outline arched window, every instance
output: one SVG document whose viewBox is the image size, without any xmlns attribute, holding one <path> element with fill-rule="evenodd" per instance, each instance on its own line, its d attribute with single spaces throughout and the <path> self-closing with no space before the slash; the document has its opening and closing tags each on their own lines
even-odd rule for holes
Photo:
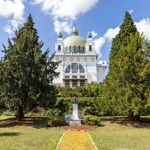
<svg viewBox="0 0 150 150">
<path fill-rule="evenodd" d="M 78 52 L 80 52 L 80 46 L 78 46 Z"/>
<path fill-rule="evenodd" d="M 79 65 L 80 73 L 84 73 L 85 72 L 84 68 L 81 64 Z"/>
<path fill-rule="evenodd" d="M 61 51 L 61 45 L 58 45 L 58 51 Z"/>
<path fill-rule="evenodd" d="M 92 51 L 92 45 L 89 45 L 89 51 Z"/>
<path fill-rule="evenodd" d="M 78 73 L 78 64 L 76 63 L 72 63 L 72 73 Z"/>
<path fill-rule="evenodd" d="M 65 70 L 65 73 L 70 73 L 70 72 L 74 73 L 78 73 L 78 71 L 81 73 L 85 73 L 85 69 L 84 68 L 80 63 L 79 67 L 77 63 L 73 63 L 69 65 L 68 65 Z"/>
<path fill-rule="evenodd" d="M 68 65 L 65 70 L 65 73 L 70 73 L 71 66 L 69 65 Z"/>
</svg>

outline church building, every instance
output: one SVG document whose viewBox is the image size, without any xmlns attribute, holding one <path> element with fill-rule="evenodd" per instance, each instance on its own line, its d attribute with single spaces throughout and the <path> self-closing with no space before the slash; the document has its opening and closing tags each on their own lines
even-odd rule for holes
<svg viewBox="0 0 150 150">
<path fill-rule="evenodd" d="M 92 35 L 91 33 L 88 34 L 86 40 L 80 36 L 79 35 L 78 30 L 76 26 L 72 27 L 72 31 L 71 35 L 64 39 L 62 33 L 59 33 L 58 36 L 57 41 L 55 45 L 55 51 L 54 60 L 57 61 L 61 61 L 57 69 L 58 73 L 59 71 L 60 73 L 59 77 L 54 79 L 53 83 L 55 84 L 53 85 L 58 85 L 66 87 L 84 86 L 86 80 L 88 83 L 95 82 L 100 82 L 105 78 L 105 74 L 107 66 L 107 65 L 106 61 L 99 61 L 99 63 L 97 63 L 98 54 L 97 54 L 95 50 L 95 46 Z"/>
</svg>

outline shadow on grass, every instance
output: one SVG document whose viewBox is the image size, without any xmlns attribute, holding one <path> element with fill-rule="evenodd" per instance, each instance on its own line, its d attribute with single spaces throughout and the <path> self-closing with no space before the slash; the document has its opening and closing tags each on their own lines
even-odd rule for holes
<svg viewBox="0 0 150 150">
<path fill-rule="evenodd" d="M 4 133 L 0 133 L 0 136 L 19 136 L 21 134 L 17 132 L 2 132 Z"/>
<path fill-rule="evenodd" d="M 137 128 L 150 128 L 150 117 L 142 117 L 141 116 L 140 121 L 133 121 L 127 117 L 123 116 L 118 117 L 120 116 L 115 117 L 111 116 L 113 117 L 105 117 L 107 118 L 103 117 L 100 119 L 103 121 L 110 121 L 111 123 L 115 123 L 127 126 L 131 126 Z"/>
<path fill-rule="evenodd" d="M 7 119 L 3 120 L 0 120 L 0 128 L 5 128 L 17 126 L 29 127 L 38 128 L 46 128 L 47 126 L 47 118 L 45 117 L 25 117 L 22 121 L 18 121 L 14 118 Z"/>
</svg>

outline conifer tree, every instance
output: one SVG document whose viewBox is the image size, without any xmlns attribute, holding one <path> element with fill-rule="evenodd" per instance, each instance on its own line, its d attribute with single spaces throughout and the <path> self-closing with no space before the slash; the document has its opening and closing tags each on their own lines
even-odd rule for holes
<svg viewBox="0 0 150 150">
<path fill-rule="evenodd" d="M 109 66 L 109 74 L 114 73 L 112 72 L 116 69 L 118 62 L 117 64 L 117 59 L 118 55 L 117 55 L 122 45 L 126 45 L 127 44 L 127 40 L 130 36 L 130 34 L 135 34 L 137 32 L 136 25 L 135 27 L 134 22 L 129 12 L 125 12 L 125 17 L 123 22 L 120 26 L 120 30 L 119 32 L 114 39 L 113 38 L 112 44 L 109 60 L 110 61 Z"/>
<path fill-rule="evenodd" d="M 117 96 L 116 103 L 118 103 L 117 107 L 121 110 L 122 113 L 127 114 L 128 114 L 131 119 L 134 120 L 139 120 L 141 114 L 147 111 L 150 107 L 149 95 L 150 93 L 150 61 L 149 57 L 150 49 L 147 43 L 147 41 L 143 40 L 145 39 L 138 34 L 140 33 L 135 33 L 137 34 L 131 34 L 129 39 L 127 40 L 127 44 L 126 46 L 122 46 L 118 54 L 118 56 L 119 56 L 117 60 L 119 65 L 118 66 L 118 72 L 120 72 L 117 76 L 117 80 L 115 80 L 118 85 L 120 82 L 120 87 L 117 87 L 115 91 Z"/>
<path fill-rule="evenodd" d="M 26 110 L 36 106 L 49 107 L 53 104 L 53 102 L 55 91 L 54 87 L 52 84 L 53 78 L 58 76 L 59 73 L 55 71 L 59 63 L 53 61 L 53 56 L 49 58 L 48 53 L 49 53 L 48 49 L 46 52 L 42 52 L 43 43 L 39 41 L 39 37 L 37 31 L 34 27 L 34 23 L 31 14 L 29 16 L 23 27 L 22 27 L 15 32 L 15 37 L 8 40 L 8 45 L 7 49 L 4 45 L 4 56 L 3 63 L 1 71 L 2 81 L 3 81 L 2 96 L 8 106 L 16 110 L 16 116 L 19 121 L 24 117 L 24 110 Z"/>
<path fill-rule="evenodd" d="M 132 19 L 130 13 L 126 12 L 124 21 L 123 22 L 120 27 L 120 31 L 118 35 L 113 39 L 110 55 L 110 61 L 109 72 L 103 85 L 102 97 L 103 101 L 107 101 L 106 105 L 108 105 L 113 112 L 111 113 L 116 114 L 128 115 L 131 119 L 134 119 L 139 120 L 141 113 L 145 112 L 149 106 L 148 93 L 150 93 L 150 80 L 149 82 L 150 75 L 150 71 L 148 67 L 150 65 L 149 52 L 150 54 L 149 49 L 148 42 L 144 40 L 144 38 L 140 36 Z"/>
</svg>

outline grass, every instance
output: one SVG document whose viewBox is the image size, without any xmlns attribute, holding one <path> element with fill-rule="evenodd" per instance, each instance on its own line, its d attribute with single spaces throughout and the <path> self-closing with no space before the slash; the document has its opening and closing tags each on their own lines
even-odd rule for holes
<svg viewBox="0 0 150 150">
<path fill-rule="evenodd" d="M 44 118 L 36 118 L 38 117 L 33 118 L 31 117 L 27 118 L 22 122 L 16 122 L 14 118 L 2 117 L 0 117 L 0 150 L 55 150 L 57 143 L 62 134 L 63 131 L 61 129 L 53 128 L 46 128 L 45 126 L 45 122 Z"/>
<path fill-rule="evenodd" d="M 91 131 L 90 132 L 91 135 L 95 143 L 99 150 L 150 150 L 150 124 L 148 123 L 145 124 L 141 123 L 132 123 L 126 120 L 127 121 L 123 120 L 109 120 L 107 117 L 106 121 L 103 117 L 104 121 L 102 123 L 103 125 Z"/>
</svg>

